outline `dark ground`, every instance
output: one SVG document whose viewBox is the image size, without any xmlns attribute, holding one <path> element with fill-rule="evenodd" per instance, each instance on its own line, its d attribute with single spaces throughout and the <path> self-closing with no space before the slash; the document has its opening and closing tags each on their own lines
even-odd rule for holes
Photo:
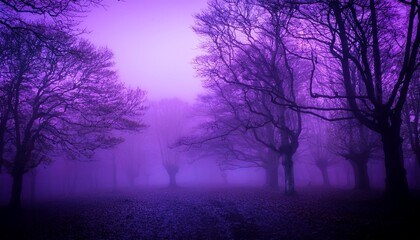
<svg viewBox="0 0 420 240">
<path fill-rule="evenodd" d="M 397 208 L 382 200 L 380 192 L 360 192 L 349 190 L 328 190 L 320 188 L 308 189 L 310 188 L 298 189 L 299 194 L 295 196 L 284 196 L 281 192 L 277 192 L 254 188 L 224 188 L 203 190 L 186 188 L 172 189 L 150 189 L 133 192 L 104 193 L 88 196 L 82 196 L 40 203 L 30 208 L 24 208 L 18 219 L 12 220 L 4 208 L 0 209 L 1 232 L 0 239 L 135 239 L 310 239 L 420 239 L 420 198 L 416 195 L 415 200 L 405 203 L 403 207 Z"/>
</svg>

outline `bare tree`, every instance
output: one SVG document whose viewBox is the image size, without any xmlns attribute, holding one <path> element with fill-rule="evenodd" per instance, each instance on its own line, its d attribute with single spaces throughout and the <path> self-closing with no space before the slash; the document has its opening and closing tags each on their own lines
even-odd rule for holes
<svg viewBox="0 0 420 240">
<path fill-rule="evenodd" d="M 50 38 L 55 40 L 47 44 L 33 34 L 21 34 L 14 31 L 10 34 L 1 34 L 1 40 L 8 50 L 1 53 L 5 60 L 1 62 L 2 68 L 0 83 L 2 91 L 1 99 L 6 102 L 1 111 L 2 141 L 2 156 L 4 165 L 13 178 L 12 192 L 10 206 L 14 209 L 19 209 L 23 175 L 31 169 L 35 168 L 42 163 L 48 163 L 58 156 L 66 156 L 73 159 L 84 157 L 91 157 L 97 148 L 109 148 L 123 141 L 121 137 L 114 136 L 114 130 L 124 130 L 137 131 L 145 127 L 141 120 L 144 110 L 144 92 L 139 89 L 128 89 L 121 83 L 113 69 L 112 54 L 109 50 L 96 48 L 86 41 L 72 38 L 63 32 L 59 34 L 55 31 L 48 33 L 48 26 L 45 26 L 45 34 L 51 34 Z M 58 41 L 67 42 L 67 50 L 56 52 L 50 45 Z"/>
<path fill-rule="evenodd" d="M 349 161 L 353 170 L 354 180 L 354 185 L 355 189 L 365 190 L 370 189 L 370 182 L 367 162 L 375 158 L 380 158 L 378 152 L 381 147 L 379 137 L 377 133 L 373 132 L 364 126 L 359 122 L 355 120 L 345 120 L 347 121 L 336 122 L 330 125 L 331 138 L 329 144 L 331 151 Z"/>
<path fill-rule="evenodd" d="M 332 99 L 346 99 L 348 108 L 346 110 L 352 112 L 353 116 L 365 126 L 380 134 L 383 146 L 386 174 L 386 195 L 392 199 L 407 198 L 409 191 L 403 161 L 401 130 L 401 114 L 413 76 L 419 65 L 417 59 L 420 42 L 419 5 L 418 0 L 408 1 L 331 1 L 319 1 L 289 1 L 297 12 L 294 16 L 294 28 L 289 28 L 296 38 L 302 40 L 302 44 L 308 49 L 312 49 L 312 63 L 318 66 L 318 73 L 324 71 L 327 64 L 332 69 L 328 75 L 314 74 L 315 78 L 311 80 L 311 95 L 316 98 L 321 98 L 325 101 Z M 315 91 L 321 88 L 328 90 L 321 93 Z"/>
<path fill-rule="evenodd" d="M 169 187 L 173 188 L 177 186 L 176 181 L 176 175 L 179 170 L 181 158 L 181 151 L 175 147 L 178 140 L 185 132 L 188 109 L 188 104 L 178 99 L 165 99 L 151 105 L 151 109 L 153 117 L 152 127 L 156 133 L 162 163 L 169 176 Z"/>
<path fill-rule="evenodd" d="M 216 88 L 206 88 L 213 93 L 201 96 L 199 106 L 196 107 L 205 118 L 198 127 L 194 135 L 185 137 L 181 140 L 182 144 L 187 145 L 188 150 L 197 153 L 196 158 L 211 157 L 216 160 L 222 171 L 244 168 L 262 167 L 266 173 L 266 183 L 269 188 L 278 189 L 278 172 L 279 162 L 281 154 L 277 150 L 280 146 L 280 141 L 278 131 L 273 124 L 268 122 L 257 127 L 257 116 L 249 112 L 247 105 L 237 96 L 238 91 L 230 85 L 224 84 L 223 90 L 217 87 L 222 85 L 212 85 Z M 274 150 L 266 146 L 270 144 Z M 258 102 L 255 104 L 262 104 Z"/>
<path fill-rule="evenodd" d="M 295 90 L 299 82 L 299 78 L 302 71 L 297 69 L 301 59 L 293 55 L 291 51 L 295 47 L 288 37 L 287 28 L 290 18 L 290 10 L 281 11 L 282 7 L 278 7 L 267 1 L 209 1 L 208 9 L 196 16 L 197 22 L 194 30 L 205 39 L 203 46 L 207 54 L 196 59 L 199 73 L 208 83 L 215 82 L 224 83 L 236 88 L 240 93 L 241 101 L 250 115 L 246 128 L 254 134 L 255 139 L 272 151 L 280 153 L 283 158 L 283 165 L 285 173 L 285 193 L 294 194 L 293 156 L 298 146 L 298 140 L 301 130 L 301 111 L 292 111 L 290 107 L 296 108 L 298 97 Z M 271 145 L 270 140 L 259 134 L 257 129 L 266 124 L 272 124 L 278 131 L 281 147 Z M 259 102 L 263 104 L 254 104 Z"/>
<path fill-rule="evenodd" d="M 307 146 L 307 152 L 310 154 L 307 158 L 311 164 L 313 164 L 319 169 L 322 176 L 324 186 L 327 187 L 331 186 L 330 178 L 328 173 L 328 169 L 337 163 L 337 159 L 332 155 L 328 145 L 329 141 L 331 138 L 327 123 L 321 119 L 308 116 L 305 121 L 307 127 L 304 136 L 304 142 Z"/>
<path fill-rule="evenodd" d="M 139 177 L 141 168 L 141 159 L 137 158 L 139 157 L 135 157 L 131 154 L 128 155 L 128 154 L 124 156 L 126 157 L 121 161 L 122 168 L 129 182 L 130 187 L 134 187 L 136 179 Z"/>
<path fill-rule="evenodd" d="M 7 0 L 0 0 L 0 7 L 1 11 L 0 18 L 0 25 L 11 30 L 15 29 L 21 31 L 24 29 L 31 31 L 36 36 L 42 38 L 42 30 L 32 23 L 41 23 L 45 25 L 50 25 L 52 29 L 63 31 L 72 31 L 79 23 L 82 16 L 93 7 L 100 6 L 103 0 L 48 0 L 36 1 L 14 0 L 13 1 Z"/>
<path fill-rule="evenodd" d="M 24 35 L 28 34 L 32 35 L 47 46 L 55 51 L 65 51 L 68 41 L 57 41 L 51 32 L 58 34 L 65 32 L 72 36 L 79 35 L 87 31 L 78 27 L 83 18 L 93 7 L 103 6 L 103 0 L 43 0 L 39 1 L 13 0 L 0 0 L 0 32 L 7 33 L 14 32 L 18 34 Z M 48 30 L 44 26 L 48 26 Z"/>
<path fill-rule="evenodd" d="M 16 35 L 20 34 L 23 39 L 28 34 L 40 40 L 47 46 L 55 51 L 65 51 L 66 45 L 68 45 L 72 35 L 82 33 L 84 29 L 78 29 L 79 24 L 84 16 L 91 8 L 96 7 L 103 6 L 103 0 L 54 0 L 32 1 L 17 0 L 13 1 L 3 0 L 0 3 L 0 32 L 5 34 Z M 3 138 L 6 120 L 9 114 L 2 114 L 0 122 L 0 146 L 4 146 Z M 4 42 L 0 42 L 0 48 L 2 52 L 9 47 Z M 0 100 L 3 102 L 2 108 L 8 106 L 7 102 L 11 99 L 4 98 Z M 0 61 L 7 61 L 6 55 L 0 56 Z M 55 38 L 56 34 L 51 34 L 52 31 L 62 36 L 58 39 Z M 0 174 L 2 170 L 2 159 L 0 158 Z M 0 147 L 0 157 L 3 154 L 3 147 Z M 70 33 L 66 37 L 60 32 L 65 32 Z M 62 41 L 64 37 L 68 39 Z"/>
</svg>

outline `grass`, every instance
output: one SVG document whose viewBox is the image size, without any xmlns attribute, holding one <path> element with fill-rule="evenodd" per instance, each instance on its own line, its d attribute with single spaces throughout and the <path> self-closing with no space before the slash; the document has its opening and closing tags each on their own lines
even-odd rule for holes
<svg viewBox="0 0 420 240">
<path fill-rule="evenodd" d="M 1 232 L 12 239 L 221 239 L 387 239 L 391 236 L 398 236 L 398 239 L 411 239 L 410 234 L 414 233 L 418 235 L 417 231 L 420 221 L 420 198 L 416 193 L 412 201 L 397 206 L 382 200 L 381 192 L 370 192 L 336 189 L 314 188 L 300 188 L 296 196 L 286 196 L 280 192 L 266 190 L 259 188 L 244 188 L 214 188 L 140 189 L 135 191 L 107 192 L 75 196 L 70 198 L 44 202 L 23 209 L 20 215 L 14 218 L 7 214 L 4 208 L 0 210 Z"/>
</svg>

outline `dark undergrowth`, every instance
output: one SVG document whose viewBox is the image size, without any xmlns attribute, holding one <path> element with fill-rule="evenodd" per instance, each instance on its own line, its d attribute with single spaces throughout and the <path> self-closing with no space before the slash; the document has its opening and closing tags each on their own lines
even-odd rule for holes
<svg viewBox="0 0 420 240">
<path fill-rule="evenodd" d="M 418 239 L 420 226 L 420 198 L 418 193 L 414 193 L 411 200 L 397 204 L 384 201 L 380 192 L 373 191 L 369 192 L 349 190 L 314 188 L 306 188 L 298 189 L 298 195 L 286 196 L 280 192 L 271 191 L 255 188 L 222 188 L 216 189 L 178 188 L 176 189 L 149 189 L 111 193 L 93 194 L 39 203 L 30 207 L 24 207 L 20 213 L 14 216 L 7 212 L 6 208 L 0 209 L 0 215 L 2 239 L 211 239 L 390 239 Z"/>
</svg>

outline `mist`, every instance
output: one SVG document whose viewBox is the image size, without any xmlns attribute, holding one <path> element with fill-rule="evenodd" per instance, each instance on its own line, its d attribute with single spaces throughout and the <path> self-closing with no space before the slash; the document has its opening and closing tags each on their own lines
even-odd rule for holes
<svg viewBox="0 0 420 240">
<path fill-rule="evenodd" d="M 175 163 L 179 169 L 176 176 L 176 187 L 207 188 L 249 186 L 263 188 L 267 186 L 264 168 L 256 166 L 241 166 L 241 161 L 236 159 L 236 164 L 224 165 L 212 150 L 200 144 L 182 142 L 181 138 L 195 133 L 202 123 L 202 119 L 198 115 L 191 103 L 185 102 L 178 99 L 164 99 L 148 103 L 149 108 L 144 117 L 144 122 L 148 127 L 139 133 L 118 133 L 125 141 L 110 149 L 97 150 L 92 158 L 83 158 L 76 161 L 58 157 L 51 163 L 41 165 L 27 173 L 24 179 L 22 199 L 27 204 L 81 194 L 108 191 L 127 191 L 145 188 L 166 188 L 171 184 L 162 155 L 162 151 L 175 151 L 178 156 Z M 318 132 L 316 137 L 312 135 L 311 129 L 306 129 L 295 158 L 294 170 L 296 186 L 301 187 L 317 187 L 322 186 L 345 189 L 353 189 L 355 185 L 355 178 L 349 161 L 328 149 L 328 143 L 322 143 L 320 139 L 327 138 L 328 130 Z M 382 164 L 381 155 L 369 162 L 368 169 L 371 188 L 376 189 L 384 189 L 384 183 L 385 173 Z M 2 174 L 1 202 L 7 205 L 12 180 L 10 176 Z M 329 163 L 326 170 L 327 177 L 329 182 L 327 184 L 317 161 L 319 157 L 327 159 Z M 409 184 L 414 188 L 419 186 L 415 180 L 419 169 L 408 170 Z M 280 189 L 284 188 L 284 172 L 278 167 L 278 183 Z M 320 120 L 310 117 L 305 121 L 309 124 L 319 124 Z M 171 157 L 176 154 L 171 152 L 166 157 Z M 201 152 L 211 152 L 207 156 Z M 200 145 L 196 150 L 196 145 Z"/>
<path fill-rule="evenodd" d="M 409 237 L 416 231 L 420 209 L 420 86 L 419 70 L 420 26 L 418 21 L 420 7 L 417 1 L 302 1 L 187 0 L 167 1 L 62 0 L 30 3 L 26 1 L 0 2 L 0 230 L 10 239 L 341 239 L 382 238 L 394 235 Z"/>
</svg>

